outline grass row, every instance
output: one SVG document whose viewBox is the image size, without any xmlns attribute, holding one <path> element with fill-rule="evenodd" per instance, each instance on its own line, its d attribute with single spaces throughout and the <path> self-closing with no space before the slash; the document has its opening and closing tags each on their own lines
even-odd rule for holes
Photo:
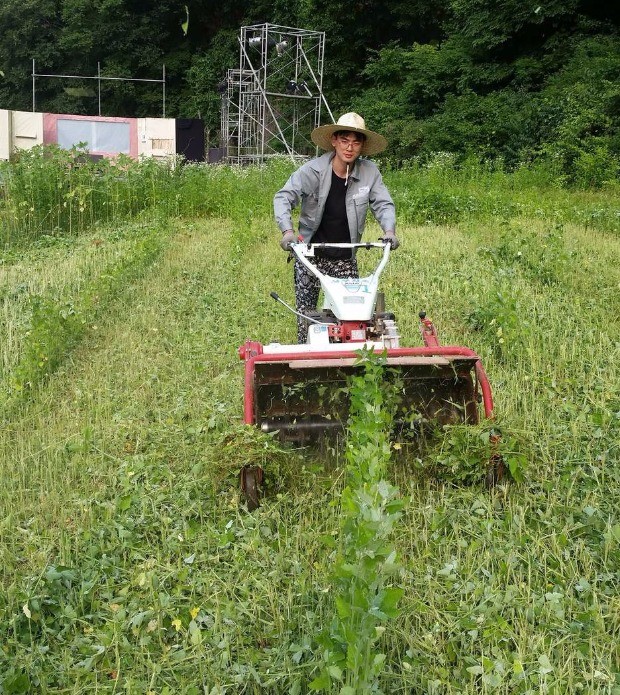
<svg viewBox="0 0 620 695">
<path fill-rule="evenodd" d="M 11 163 L 0 163 L 0 252 L 5 262 L 11 262 L 17 250 L 33 244 L 45 245 L 59 237 L 71 237 L 98 226 L 124 223 L 127 218 L 149 210 L 166 217 L 220 217 L 248 223 L 255 218 L 271 215 L 272 196 L 293 169 L 288 159 L 273 161 L 263 167 L 218 166 L 172 162 L 165 164 L 150 159 L 138 162 L 122 157 L 115 162 L 104 160 L 93 162 L 80 150 L 65 151 L 52 147 L 41 147 L 21 152 Z M 453 157 L 441 154 L 424 164 L 415 160 L 394 170 L 384 162 L 385 178 L 396 202 L 401 224 L 444 224 L 523 217 L 548 223 L 573 224 L 604 231 L 620 232 L 620 209 L 618 189 L 610 186 L 606 191 L 570 191 L 560 185 L 552 173 L 525 167 L 512 173 L 478 162 L 455 165 Z"/>
<path fill-rule="evenodd" d="M 2 309 L 0 326 L 7 337 L 2 350 L 2 367 L 0 383 L 0 403 L 5 418 L 16 404 L 31 396 L 41 384 L 67 357 L 70 352 L 105 313 L 113 299 L 124 292 L 127 284 L 141 275 L 156 259 L 165 244 L 167 225 L 160 223 L 126 225 L 121 234 L 116 230 L 105 240 L 98 238 L 88 243 L 84 239 L 71 250 L 65 246 L 62 254 L 50 253 L 44 264 L 36 263 L 32 271 L 24 275 L 25 259 L 2 275 L 0 300 Z"/>
</svg>

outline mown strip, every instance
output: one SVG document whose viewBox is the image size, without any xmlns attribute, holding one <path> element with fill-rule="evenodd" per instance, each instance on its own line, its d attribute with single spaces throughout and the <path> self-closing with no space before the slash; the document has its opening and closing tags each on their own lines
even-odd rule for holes
<svg viewBox="0 0 620 695">
<path fill-rule="evenodd" d="M 63 363 L 82 340 L 91 326 L 104 315 L 110 304 L 123 291 L 127 284 L 139 278 L 159 256 L 165 247 L 169 236 L 167 226 L 159 224 L 143 230 L 144 235 L 136 239 L 129 249 L 84 286 L 79 293 L 58 297 L 48 294 L 33 295 L 29 298 L 31 309 L 30 327 L 25 338 L 22 351 L 5 394 L 3 409 L 6 415 L 18 404 L 28 400 L 54 371 Z"/>
</svg>

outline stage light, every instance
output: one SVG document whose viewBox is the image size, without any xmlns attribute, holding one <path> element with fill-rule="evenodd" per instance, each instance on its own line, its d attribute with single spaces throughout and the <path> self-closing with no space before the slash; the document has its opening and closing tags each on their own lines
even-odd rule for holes
<svg viewBox="0 0 620 695">
<path fill-rule="evenodd" d="M 286 50 L 289 44 L 287 40 L 282 40 L 275 44 L 276 51 L 278 56 L 282 56 Z"/>
<path fill-rule="evenodd" d="M 312 94 L 305 80 L 302 80 L 298 85 L 298 91 L 305 90 L 308 96 L 312 96 Z"/>
</svg>

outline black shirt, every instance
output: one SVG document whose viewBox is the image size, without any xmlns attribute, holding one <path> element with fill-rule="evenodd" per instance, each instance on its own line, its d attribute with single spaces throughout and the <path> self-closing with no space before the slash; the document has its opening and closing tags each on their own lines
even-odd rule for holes
<svg viewBox="0 0 620 695">
<path fill-rule="evenodd" d="M 351 239 L 345 205 L 346 187 L 346 180 L 340 177 L 332 170 L 331 186 L 327 197 L 323 214 L 319 227 L 311 239 L 311 243 L 350 243 Z M 318 257 L 341 259 L 350 259 L 352 255 L 350 249 L 322 249 L 315 252 Z"/>
</svg>

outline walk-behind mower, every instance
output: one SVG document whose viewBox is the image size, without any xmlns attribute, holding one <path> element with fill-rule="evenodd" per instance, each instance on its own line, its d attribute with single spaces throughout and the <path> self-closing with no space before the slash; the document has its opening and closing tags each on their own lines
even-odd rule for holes
<svg viewBox="0 0 620 695">
<path fill-rule="evenodd" d="M 461 423 L 474 424 L 479 422 L 481 404 L 485 418 L 493 420 L 493 403 L 490 385 L 479 356 L 468 347 L 440 345 L 434 325 L 424 312 L 419 313 L 423 346 L 402 348 L 394 314 L 386 311 L 383 293 L 378 291 L 379 278 L 389 259 L 391 244 L 381 240 L 373 243 L 345 244 L 293 244 L 291 252 L 320 282 L 324 299 L 323 310 L 301 315 L 308 324 L 308 338 L 305 344 L 263 344 L 249 340 L 239 348 L 240 359 L 245 361 L 244 423 L 258 426 L 264 432 L 277 432 L 281 440 L 308 442 L 346 429 L 348 417 L 347 378 L 356 371 L 365 368 L 359 358 L 362 349 L 383 355 L 388 372 L 399 379 L 400 403 L 396 426 L 398 436 L 417 435 L 426 427 Z M 374 272 L 366 277 L 341 279 L 322 274 L 310 260 L 321 248 L 341 248 L 377 250 L 383 254 Z M 258 505 L 258 489 L 262 480 L 262 469 L 247 465 L 241 472 L 241 485 L 250 508 Z M 500 475 L 501 461 L 496 455 L 489 463 L 488 482 Z M 272 297 L 296 314 L 295 310 L 273 293 Z"/>
</svg>

